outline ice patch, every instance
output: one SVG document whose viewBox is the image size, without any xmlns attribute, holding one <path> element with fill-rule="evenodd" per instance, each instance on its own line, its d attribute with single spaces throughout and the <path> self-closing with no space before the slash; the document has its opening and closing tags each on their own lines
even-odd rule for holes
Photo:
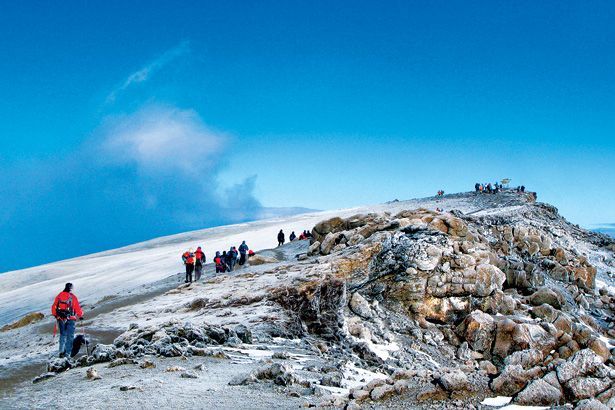
<svg viewBox="0 0 615 410">
<path fill-rule="evenodd" d="M 498 407 L 503 406 L 509 403 L 512 399 L 512 397 L 498 396 L 497 397 L 487 398 L 482 401 L 481 404 L 489 406 Z"/>
</svg>

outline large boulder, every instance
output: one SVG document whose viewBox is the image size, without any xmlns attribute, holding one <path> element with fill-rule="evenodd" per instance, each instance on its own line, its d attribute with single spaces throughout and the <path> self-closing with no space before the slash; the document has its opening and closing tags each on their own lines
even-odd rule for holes
<svg viewBox="0 0 615 410">
<path fill-rule="evenodd" d="M 593 373 L 601 366 L 605 360 L 590 349 L 583 349 L 574 354 L 569 360 L 561 364 L 556 368 L 557 376 L 560 382 L 561 383 L 565 383 L 572 379 L 585 376 Z"/>
<path fill-rule="evenodd" d="M 549 305 L 557 309 L 561 309 L 563 301 L 562 296 L 553 290 L 546 287 L 542 287 L 532 294 L 529 299 L 530 303 L 534 306 L 539 306 L 543 304 Z"/>
<path fill-rule="evenodd" d="M 565 383 L 565 390 L 568 396 L 575 401 L 589 398 L 593 398 L 598 394 L 606 390 L 611 385 L 610 380 L 591 377 L 578 377 L 572 379 Z"/>
<path fill-rule="evenodd" d="M 71 368 L 74 364 L 69 359 L 65 357 L 66 358 L 57 358 L 50 360 L 47 364 L 47 372 L 52 373 L 50 372 L 57 373 L 62 372 L 67 370 Z"/>
<path fill-rule="evenodd" d="M 350 298 L 349 303 L 350 310 L 357 315 L 363 317 L 361 318 L 367 319 L 372 318 L 373 314 L 370 307 L 368 302 L 362 295 L 355 291 Z"/>
<path fill-rule="evenodd" d="M 543 379 L 537 379 L 528 384 L 515 398 L 515 403 L 520 405 L 535 406 L 548 406 L 559 405 L 564 401 L 564 397 L 561 388 L 554 386 Z"/>
<path fill-rule="evenodd" d="M 542 376 L 542 370 L 538 367 L 526 370 L 520 365 L 510 365 L 505 367 L 501 374 L 491 382 L 491 387 L 494 392 L 500 395 L 507 396 L 512 396 L 524 388 L 529 381 Z"/>
<path fill-rule="evenodd" d="M 480 352 L 489 351 L 491 347 L 496 327 L 493 317 L 479 310 L 475 310 L 469 314 L 459 326 L 458 331 L 465 339 L 472 348 L 472 349 Z"/>
<path fill-rule="evenodd" d="M 506 275 L 496 266 L 489 264 L 482 264 L 476 267 L 475 293 L 476 296 L 488 296 L 494 291 L 501 288 L 506 279 Z"/>
<path fill-rule="evenodd" d="M 278 260 L 274 258 L 256 254 L 250 257 L 249 256 L 248 262 L 250 266 L 254 266 L 266 264 L 279 262 Z"/>
<path fill-rule="evenodd" d="M 321 242 L 327 234 L 340 231 L 345 229 L 346 225 L 345 221 L 339 217 L 335 217 L 328 220 L 322 221 L 315 225 L 312 231 L 313 236 L 315 241 Z"/>
</svg>

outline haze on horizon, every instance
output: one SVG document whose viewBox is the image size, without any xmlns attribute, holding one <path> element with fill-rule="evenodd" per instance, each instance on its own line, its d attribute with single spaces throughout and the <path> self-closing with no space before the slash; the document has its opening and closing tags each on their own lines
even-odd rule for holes
<svg viewBox="0 0 615 410">
<path fill-rule="evenodd" d="M 450 1 L 443 5 L 411 1 L 335 3 L 327 2 L 203 2 L 181 7 L 164 0 L 150 7 L 116 2 L 52 3 L 26 1 L 4 5 L 0 20 L 0 186 L 0 272 L 100 251 L 168 234 L 254 219 L 266 207 L 342 208 L 433 195 L 439 188 L 448 193 L 472 190 L 475 182 L 492 182 L 507 177 L 537 193 L 539 201 L 551 203 L 570 221 L 591 228 L 615 222 L 615 163 L 615 3 L 607 1 L 565 2 Z"/>
</svg>

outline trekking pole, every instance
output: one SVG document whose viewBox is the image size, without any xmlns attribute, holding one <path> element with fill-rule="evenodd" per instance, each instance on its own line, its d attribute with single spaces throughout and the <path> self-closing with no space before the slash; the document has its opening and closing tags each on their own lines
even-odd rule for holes
<svg viewBox="0 0 615 410">
<path fill-rule="evenodd" d="M 85 329 L 85 326 L 82 322 L 82 335 L 83 333 L 84 340 L 86 347 L 86 356 L 89 357 L 89 341 L 88 341 Z"/>
</svg>

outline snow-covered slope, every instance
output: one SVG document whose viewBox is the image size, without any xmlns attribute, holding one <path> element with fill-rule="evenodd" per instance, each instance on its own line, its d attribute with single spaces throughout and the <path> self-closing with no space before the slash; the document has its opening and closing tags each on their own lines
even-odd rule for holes
<svg viewBox="0 0 615 410">
<path fill-rule="evenodd" d="M 334 215 L 343 217 L 365 212 L 394 211 L 422 206 L 431 209 L 442 207 L 470 212 L 482 209 L 489 198 L 476 198 L 457 194 L 439 198 L 424 198 L 363 207 L 312 213 L 194 231 L 160 238 L 108 251 L 26 269 L 0 274 L 0 325 L 4 325 L 32 311 L 42 311 L 46 313 L 54 297 L 67 281 L 75 284 L 75 291 L 85 303 L 93 303 L 108 295 L 137 288 L 141 285 L 159 280 L 183 270 L 180 255 L 187 249 L 202 245 L 209 262 L 217 250 L 226 250 L 233 245 L 238 246 L 244 239 L 253 251 L 275 246 L 278 230 L 283 229 L 287 236 L 294 230 L 297 234 L 305 229 L 310 229 L 318 222 Z"/>
</svg>

